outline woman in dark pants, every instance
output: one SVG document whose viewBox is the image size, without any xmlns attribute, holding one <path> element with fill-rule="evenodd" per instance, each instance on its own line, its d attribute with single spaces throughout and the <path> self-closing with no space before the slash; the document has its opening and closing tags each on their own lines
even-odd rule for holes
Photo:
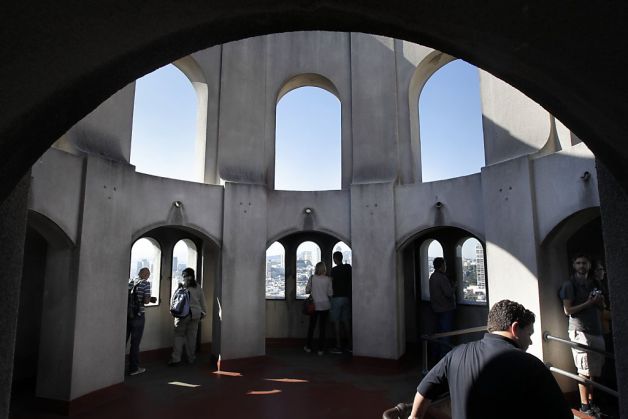
<svg viewBox="0 0 628 419">
<path fill-rule="evenodd" d="M 304 349 L 307 352 L 311 352 L 313 335 L 317 322 L 319 323 L 318 355 L 323 355 L 325 347 L 325 329 L 329 312 L 331 306 L 330 302 L 330 298 L 333 294 L 331 278 L 326 275 L 326 265 L 322 262 L 318 262 L 315 267 L 315 273 L 310 278 L 306 286 L 306 293 L 311 294 L 314 301 L 315 311 L 310 317 L 307 339 L 307 343 Z"/>
</svg>

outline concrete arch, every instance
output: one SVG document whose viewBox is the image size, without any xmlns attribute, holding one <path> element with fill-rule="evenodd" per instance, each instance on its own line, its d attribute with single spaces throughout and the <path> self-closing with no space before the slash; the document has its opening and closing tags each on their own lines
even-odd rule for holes
<svg viewBox="0 0 628 419">
<path fill-rule="evenodd" d="M 278 92 L 276 102 L 279 102 L 283 96 L 291 91 L 299 88 L 308 86 L 317 87 L 325 90 L 337 97 L 342 103 L 342 99 L 338 90 L 333 82 L 323 75 L 314 73 L 303 73 L 295 76 L 285 82 Z"/>
<path fill-rule="evenodd" d="M 141 10 L 152 10 L 151 19 L 144 19 L 140 11 L 121 1 L 100 6 L 68 4 L 41 5 L 33 11 L 10 6 L 2 18 L 2 26 L 21 42 L 3 44 L 1 52 L 4 58 L 0 73 L 3 84 L 2 108 L 6 110 L 0 123 L 2 181 L 0 197 L 4 198 L 35 160 L 72 125 L 117 90 L 157 67 L 200 49 L 227 41 L 266 33 L 308 29 L 364 31 L 422 43 L 464 59 L 508 82 L 542 105 L 582 138 L 626 188 L 628 150 L 624 136 L 628 123 L 622 116 L 628 112 L 625 96 L 620 69 L 626 65 L 625 54 L 608 53 L 621 50 L 628 31 L 621 22 L 628 11 L 625 4 L 589 4 L 566 8 L 562 4 L 472 3 L 461 5 L 450 0 L 422 8 L 405 0 L 397 0 L 383 7 L 376 1 L 314 1 L 305 6 L 293 0 L 250 2 L 238 0 L 215 4 L 176 5 L 162 0 L 153 0 Z M 54 31 L 55 44 L 48 43 L 49 32 L 46 27 Z M 587 61 L 582 56 L 582 50 L 590 52 Z M 574 34 L 573 27 L 588 28 Z M 53 65 L 58 71 L 49 71 Z"/>
<path fill-rule="evenodd" d="M 485 242 L 484 234 L 481 233 L 474 228 L 464 225 L 452 223 L 447 225 L 437 226 L 428 226 L 426 225 L 418 227 L 398 240 L 396 246 L 397 251 L 401 251 L 416 239 L 432 231 L 449 228 L 453 228 L 465 231 L 472 237 L 475 238 L 484 244 Z"/>
<path fill-rule="evenodd" d="M 429 54 L 418 64 L 409 84 L 408 104 L 410 123 L 410 132 L 412 151 L 412 157 L 413 161 L 416 166 L 416 177 L 419 183 L 422 179 L 421 146 L 418 106 L 418 102 L 423 88 L 431 76 L 447 64 L 457 59 L 440 51 L 434 51 Z"/>
<path fill-rule="evenodd" d="M 55 222 L 42 213 L 31 209 L 28 209 L 28 225 L 33 228 L 48 241 L 49 244 L 55 248 L 71 248 L 75 246 L 75 244 L 66 231 Z"/>
<path fill-rule="evenodd" d="M 206 239 L 214 245 L 217 249 L 221 249 L 221 241 L 201 227 L 194 225 L 183 225 L 175 224 L 158 223 L 154 224 L 151 224 L 140 228 L 131 234 L 131 243 L 133 243 L 150 232 L 162 228 L 173 228 L 189 232 L 197 236 L 202 239 Z"/>
<path fill-rule="evenodd" d="M 270 237 L 267 241 L 266 247 L 270 246 L 273 243 L 287 237 L 297 234 L 304 233 L 302 234 L 313 233 L 321 233 L 325 234 L 345 243 L 347 246 L 351 247 L 351 241 L 346 237 L 333 231 L 327 229 L 321 228 L 310 230 L 302 230 L 294 228 L 290 228 L 277 233 Z"/>
</svg>

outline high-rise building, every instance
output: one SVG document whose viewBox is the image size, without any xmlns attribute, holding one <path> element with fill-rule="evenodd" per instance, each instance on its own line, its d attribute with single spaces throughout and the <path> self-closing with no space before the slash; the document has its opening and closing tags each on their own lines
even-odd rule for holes
<svg viewBox="0 0 628 419">
<path fill-rule="evenodd" d="M 478 243 L 475 248 L 476 256 L 476 265 L 477 285 L 478 289 L 485 290 L 486 286 L 485 268 L 484 257 L 484 251 L 482 246 Z"/>
</svg>

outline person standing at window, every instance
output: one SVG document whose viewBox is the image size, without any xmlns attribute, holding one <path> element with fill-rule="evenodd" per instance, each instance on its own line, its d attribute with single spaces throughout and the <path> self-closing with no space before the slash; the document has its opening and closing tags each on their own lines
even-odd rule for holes
<svg viewBox="0 0 628 419">
<path fill-rule="evenodd" d="M 320 321 L 319 328 L 318 355 L 323 355 L 325 348 L 325 330 L 328 316 L 331 305 L 330 298 L 333 294 L 332 282 L 330 277 L 326 275 L 326 266 L 324 262 L 318 262 L 315 266 L 315 273 L 309 279 L 306 286 L 306 293 L 312 295 L 315 307 L 315 312 L 310 317 L 307 338 L 307 343 L 303 350 L 309 353 L 312 349 L 312 341 L 316 323 Z"/>
<path fill-rule="evenodd" d="M 174 339 L 173 350 L 168 365 L 175 366 L 180 364 L 184 345 L 186 350 L 187 362 L 191 364 L 195 362 L 196 356 L 196 343 L 199 324 L 201 320 L 206 316 L 207 310 L 206 303 L 202 288 L 200 287 L 195 279 L 195 271 L 191 268 L 187 268 L 182 271 L 183 282 L 180 286 L 184 287 L 189 293 L 189 298 L 190 312 L 188 316 L 174 319 Z"/>
<path fill-rule="evenodd" d="M 349 352 L 352 351 L 351 337 L 351 311 L 352 283 L 352 269 L 351 265 L 343 263 L 343 254 L 339 251 L 333 252 L 333 259 L 336 264 L 331 270 L 333 294 L 331 302 L 330 318 L 334 327 L 336 347 L 330 350 L 331 353 L 340 354 L 345 350 Z M 342 346 L 341 334 L 346 340 L 346 347 Z"/>
<path fill-rule="evenodd" d="M 150 276 L 150 270 L 145 267 L 139 270 L 137 279 L 129 281 L 129 294 L 126 339 L 127 343 L 130 339 L 129 365 L 128 374 L 132 376 L 143 373 L 147 370 L 139 366 L 139 350 L 145 324 L 145 304 L 156 301 L 156 297 L 151 297 L 151 285 L 148 279 Z"/>
<path fill-rule="evenodd" d="M 431 306 L 436 318 L 436 333 L 447 332 L 453 330 L 456 305 L 456 292 L 455 283 L 448 278 L 445 273 L 447 268 L 443 257 L 438 257 L 433 260 L 434 271 L 430 277 L 429 284 Z M 440 350 L 434 352 L 440 359 L 449 349 L 443 345 L 440 345 Z M 449 336 L 441 339 L 448 343 L 452 340 Z"/>
</svg>

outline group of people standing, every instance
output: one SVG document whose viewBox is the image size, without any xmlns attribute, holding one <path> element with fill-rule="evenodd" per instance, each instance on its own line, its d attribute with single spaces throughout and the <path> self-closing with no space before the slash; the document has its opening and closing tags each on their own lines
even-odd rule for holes
<svg viewBox="0 0 628 419">
<path fill-rule="evenodd" d="M 572 417 L 555 382 L 545 367 L 533 357 L 520 355 L 511 349 L 518 349 L 524 352 L 530 344 L 535 315 L 521 305 L 510 300 L 502 300 L 491 308 L 488 318 L 488 333 L 483 340 L 459 346 L 450 352 L 439 353 L 442 358 L 418 386 L 410 418 L 422 418 L 431 400 L 444 391 L 449 391 L 452 399 L 452 413 L 454 418 L 495 417 L 527 417 L 528 411 L 506 413 L 510 394 L 518 394 L 524 400 L 534 400 L 542 412 L 541 417 Z M 561 285 L 559 293 L 564 313 L 568 318 L 568 334 L 571 341 L 602 351 L 606 350 L 606 341 L 610 341 L 610 315 L 604 265 L 599 261 L 594 263 L 590 257 L 584 254 L 577 254 L 572 260 L 573 274 Z M 436 332 L 446 332 L 454 329 L 454 315 L 456 307 L 456 283 L 447 276 L 445 259 L 439 257 L 433 260 L 434 271 L 429 280 L 431 305 L 436 321 Z M 573 359 L 579 375 L 585 379 L 597 381 L 602 374 L 605 358 L 603 354 L 584 350 L 580 348 L 572 348 Z M 588 416 L 599 418 L 603 416 L 600 408 L 594 403 L 592 385 L 579 383 L 580 411 Z"/>
<path fill-rule="evenodd" d="M 317 344 L 317 355 L 323 355 L 326 349 L 326 324 L 329 316 L 333 324 L 335 336 L 335 346 L 328 352 L 336 354 L 352 351 L 351 336 L 351 315 L 352 273 L 351 265 L 343 263 L 343 254 L 337 250 L 331 255 L 336 266 L 331 269 L 330 276 L 327 276 L 327 270 L 324 262 L 318 262 L 315 266 L 315 272 L 308 280 L 306 287 L 306 294 L 310 294 L 314 302 L 315 310 L 310 317 L 307 336 L 307 342 L 304 350 L 308 353 L 312 351 L 313 336 L 317 323 L 319 327 L 319 336 Z"/>
<path fill-rule="evenodd" d="M 184 347 L 188 363 L 194 363 L 196 359 L 196 345 L 199 322 L 207 315 L 207 308 L 203 291 L 196 281 L 194 268 L 187 268 L 182 271 L 182 282 L 178 285 L 187 292 L 189 304 L 189 313 L 184 317 L 174 317 L 174 336 L 173 349 L 167 365 L 174 366 L 181 364 Z M 151 284 L 148 280 L 150 276 L 150 270 L 145 267 L 139 270 L 138 277 L 129 281 L 129 296 L 127 322 L 126 340 L 130 342 L 128 375 L 135 375 L 143 373 L 147 370 L 139 365 L 139 350 L 145 323 L 145 305 L 156 302 L 156 298 L 151 296 Z"/>
</svg>

